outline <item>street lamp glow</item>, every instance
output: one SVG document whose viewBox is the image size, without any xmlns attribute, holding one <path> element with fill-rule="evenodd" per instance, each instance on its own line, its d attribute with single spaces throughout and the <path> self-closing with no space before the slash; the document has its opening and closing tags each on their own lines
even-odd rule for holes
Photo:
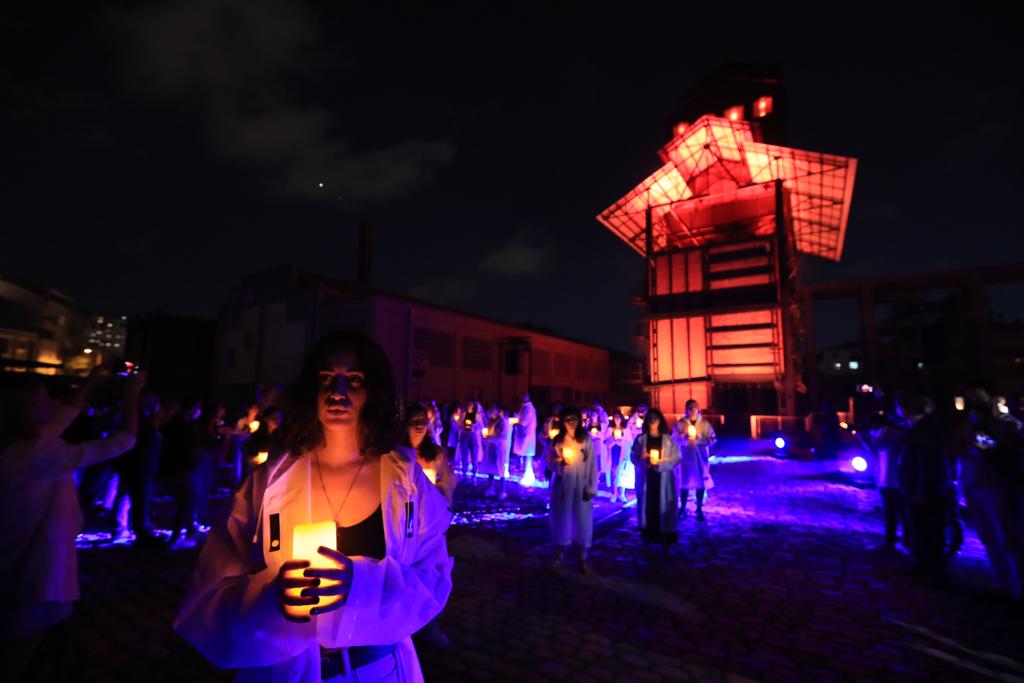
<svg viewBox="0 0 1024 683">
<path fill-rule="evenodd" d="M 318 185 L 319 188 L 323 188 L 324 187 L 324 183 L 323 182 L 319 182 Z"/>
<path fill-rule="evenodd" d="M 867 471 L 868 465 L 866 459 L 861 456 L 855 456 L 851 461 L 851 465 L 854 470 L 861 473 Z"/>
<path fill-rule="evenodd" d="M 775 438 L 774 443 L 775 447 L 780 450 L 786 448 L 786 440 L 781 436 Z"/>
<path fill-rule="evenodd" d="M 90 354 L 94 351 L 90 348 L 86 348 L 82 351 L 86 354 Z"/>
</svg>

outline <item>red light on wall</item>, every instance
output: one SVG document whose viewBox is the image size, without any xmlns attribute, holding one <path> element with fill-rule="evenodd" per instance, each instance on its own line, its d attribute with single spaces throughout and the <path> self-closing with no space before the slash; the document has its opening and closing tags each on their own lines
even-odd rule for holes
<svg viewBox="0 0 1024 683">
<path fill-rule="evenodd" d="M 772 113 L 773 107 L 773 99 L 769 96 L 765 96 L 755 100 L 754 111 L 756 117 L 760 118 Z"/>
<path fill-rule="evenodd" d="M 676 136 L 681 136 L 687 131 L 689 127 L 689 123 L 685 122 L 680 122 L 675 125 L 674 130 Z"/>
<path fill-rule="evenodd" d="M 728 109 L 725 111 L 724 116 L 731 121 L 738 121 L 743 119 L 743 115 L 744 113 L 742 104 Z"/>
</svg>

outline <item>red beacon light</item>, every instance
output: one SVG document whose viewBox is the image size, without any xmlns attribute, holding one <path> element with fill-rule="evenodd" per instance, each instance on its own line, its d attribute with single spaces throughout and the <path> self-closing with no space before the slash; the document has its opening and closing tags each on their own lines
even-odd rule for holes
<svg viewBox="0 0 1024 683">
<path fill-rule="evenodd" d="M 724 112 L 724 116 L 731 121 L 738 121 L 743 120 L 744 116 L 744 110 L 742 105 L 738 105 L 728 109 Z"/>
<path fill-rule="evenodd" d="M 676 136 L 681 136 L 688 130 L 689 126 L 689 122 L 678 122 L 674 128 L 674 132 Z"/>
<path fill-rule="evenodd" d="M 756 100 L 754 106 L 754 112 L 756 117 L 761 118 L 771 114 L 773 110 L 773 98 L 769 96 L 765 96 Z"/>
</svg>

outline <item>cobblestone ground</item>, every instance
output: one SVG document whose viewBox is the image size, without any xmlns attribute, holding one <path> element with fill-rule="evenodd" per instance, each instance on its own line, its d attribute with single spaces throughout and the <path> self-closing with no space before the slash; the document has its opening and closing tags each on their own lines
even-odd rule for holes
<svg viewBox="0 0 1024 683">
<path fill-rule="evenodd" d="M 453 595 L 440 622 L 453 643 L 447 651 L 419 647 L 426 680 L 765 681 L 1024 680 L 1024 621 L 1018 608 L 983 597 L 989 573 L 983 550 L 971 532 L 953 566 L 953 588 L 919 586 L 907 577 L 908 558 L 875 550 L 881 539 L 878 491 L 849 484 L 820 465 L 741 457 L 715 467 L 716 486 L 705 508 L 709 520 L 702 524 L 690 516 L 680 522 L 680 542 L 666 547 L 641 544 L 630 509 L 599 499 L 592 575 L 547 570 L 553 551 L 547 539 L 543 489 L 517 490 L 504 502 L 482 496 L 483 484 L 461 484 L 457 497 L 458 517 L 448 537 L 456 562 Z M 168 628 L 197 555 L 110 545 L 81 551 L 83 596 L 72 630 L 81 653 L 81 680 L 228 680 L 230 676 L 213 670 Z"/>
</svg>

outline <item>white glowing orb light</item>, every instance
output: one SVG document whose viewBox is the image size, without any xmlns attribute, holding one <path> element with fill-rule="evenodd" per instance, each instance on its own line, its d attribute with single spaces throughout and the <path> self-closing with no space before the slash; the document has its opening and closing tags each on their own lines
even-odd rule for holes
<svg viewBox="0 0 1024 683">
<path fill-rule="evenodd" d="M 318 185 L 319 188 L 323 188 L 324 187 L 324 183 L 323 182 L 319 182 Z"/>
<path fill-rule="evenodd" d="M 786 448 L 786 440 L 781 436 L 775 438 L 774 443 L 775 447 L 780 450 Z"/>
<path fill-rule="evenodd" d="M 868 468 L 868 464 L 865 458 L 861 456 L 855 456 L 851 461 L 851 465 L 853 469 L 857 472 L 865 472 Z"/>
</svg>

